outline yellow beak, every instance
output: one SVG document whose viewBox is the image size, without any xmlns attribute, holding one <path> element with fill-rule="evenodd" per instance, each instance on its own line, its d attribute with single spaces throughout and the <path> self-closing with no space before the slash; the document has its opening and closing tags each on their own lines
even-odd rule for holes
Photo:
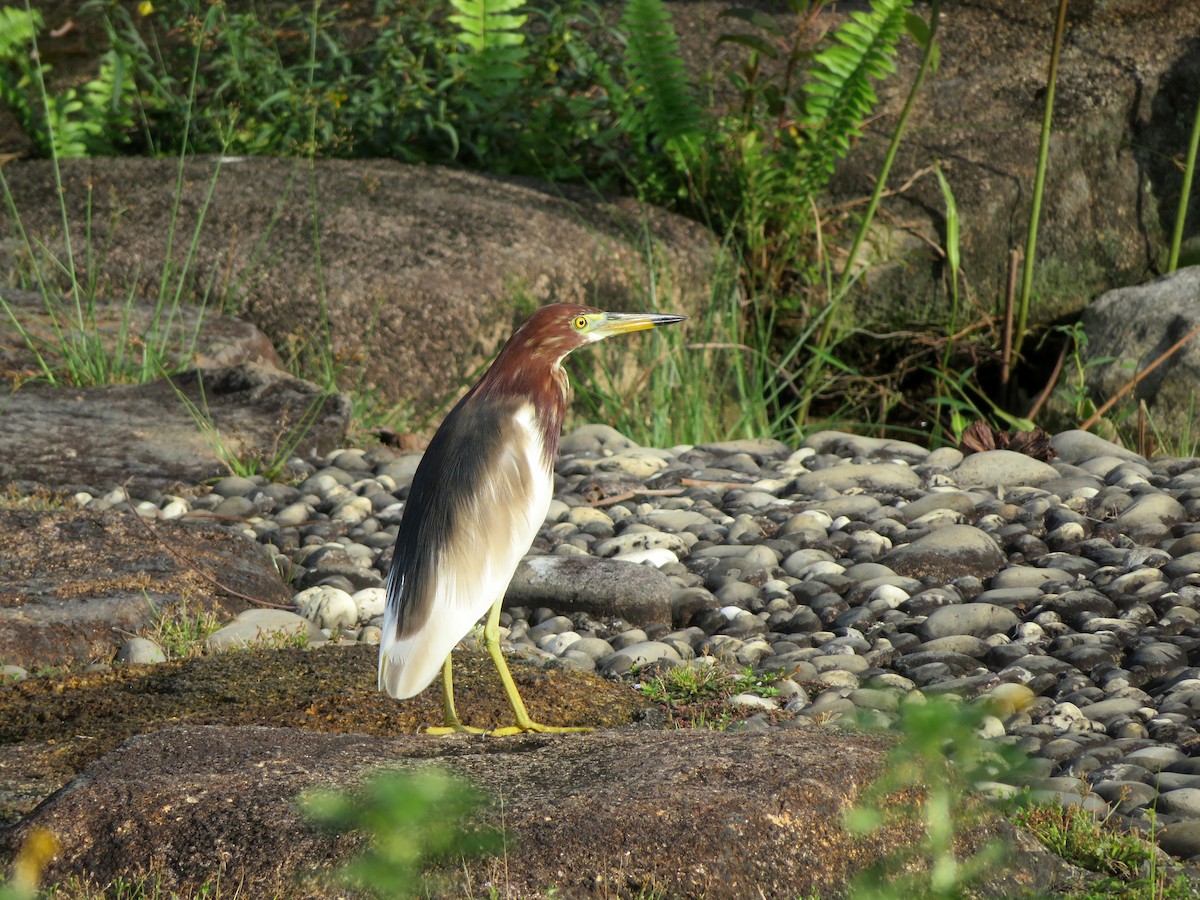
<svg viewBox="0 0 1200 900">
<path fill-rule="evenodd" d="M 623 313 L 607 312 L 602 322 L 596 326 L 593 333 L 599 338 L 607 338 L 615 335 L 645 330 L 679 322 L 685 320 L 686 316 L 652 313 Z"/>
</svg>

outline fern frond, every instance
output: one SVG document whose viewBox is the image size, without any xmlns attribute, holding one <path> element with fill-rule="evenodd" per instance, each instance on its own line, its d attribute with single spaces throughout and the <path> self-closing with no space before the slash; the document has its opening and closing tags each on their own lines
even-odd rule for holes
<svg viewBox="0 0 1200 900">
<path fill-rule="evenodd" d="M 477 54 L 493 48 L 519 46 L 524 42 L 524 36 L 519 30 L 526 22 L 527 14 L 512 14 L 525 5 L 525 0 L 450 0 L 450 4 L 458 11 L 449 16 L 450 21 L 461 29 L 459 38 Z"/>
<path fill-rule="evenodd" d="M 799 121 L 804 141 L 810 149 L 811 175 L 814 182 L 824 182 L 832 173 L 835 161 L 846 155 L 853 140 L 861 135 L 861 125 L 872 113 L 878 101 L 872 82 L 884 78 L 895 70 L 896 45 L 906 29 L 907 16 L 912 0 L 870 0 L 871 12 L 855 12 L 833 35 L 832 42 L 815 55 L 804 89 L 804 105 Z"/>
<path fill-rule="evenodd" d="M 460 29 L 458 38 L 470 51 L 463 60 L 470 78 L 487 94 L 496 95 L 503 93 L 524 75 L 522 65 L 527 57 L 528 49 L 525 45 L 525 36 L 521 30 L 528 18 L 526 14 L 517 12 L 525 6 L 525 0 L 449 0 L 456 11 L 447 18 Z"/>
<path fill-rule="evenodd" d="M 0 12 L 0 61 L 11 60 L 19 54 L 29 54 L 31 38 L 42 26 L 41 13 L 36 9 L 26 10 L 13 7 L 1 7 Z"/>
<path fill-rule="evenodd" d="M 699 106 L 691 92 L 689 80 L 679 49 L 678 39 L 669 14 L 662 0 L 628 0 L 620 23 L 628 36 L 626 63 L 633 79 L 631 91 L 640 103 L 643 132 L 665 141 L 695 136 L 701 130 L 702 114 Z"/>
</svg>

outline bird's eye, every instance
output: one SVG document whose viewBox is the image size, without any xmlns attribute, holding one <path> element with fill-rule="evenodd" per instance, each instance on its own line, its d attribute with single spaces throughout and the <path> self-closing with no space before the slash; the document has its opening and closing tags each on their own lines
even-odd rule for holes
<svg viewBox="0 0 1200 900">
<path fill-rule="evenodd" d="M 588 320 L 584 315 L 579 315 L 573 320 L 572 324 L 576 331 L 583 331 L 588 325 Z"/>
</svg>

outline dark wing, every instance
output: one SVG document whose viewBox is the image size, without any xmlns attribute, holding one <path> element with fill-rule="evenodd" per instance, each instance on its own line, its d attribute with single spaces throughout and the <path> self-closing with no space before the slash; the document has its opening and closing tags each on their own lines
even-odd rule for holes
<svg viewBox="0 0 1200 900">
<path fill-rule="evenodd" d="M 452 411 L 435 434 L 417 470 L 410 489 L 387 582 L 385 617 L 379 660 L 379 687 L 398 699 L 412 696 L 427 687 L 454 646 L 503 594 L 513 573 L 544 521 L 552 494 L 552 476 L 543 451 L 543 433 L 535 409 L 526 401 L 474 402 L 470 394 Z"/>
</svg>

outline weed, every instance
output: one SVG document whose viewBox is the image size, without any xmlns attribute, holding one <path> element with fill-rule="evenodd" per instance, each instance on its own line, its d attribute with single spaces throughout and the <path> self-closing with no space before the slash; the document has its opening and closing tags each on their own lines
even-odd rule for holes
<svg viewBox="0 0 1200 900">
<path fill-rule="evenodd" d="M 201 609 L 197 612 L 189 612 L 186 600 L 164 612 L 147 599 L 155 621 L 145 635 L 160 646 L 169 660 L 192 658 L 204 654 L 204 640 L 221 626 L 220 617 L 213 611 Z"/>
<path fill-rule="evenodd" d="M 1130 900 L 1180 900 L 1195 896 L 1194 889 L 1183 874 L 1169 881 L 1159 867 L 1159 852 L 1152 843 L 1111 823 L 1111 815 L 1099 817 L 1075 804 L 1033 803 L 1017 809 L 1013 820 L 1031 833 L 1048 848 L 1069 862 L 1106 876 L 1089 886 L 1078 900 L 1094 900 L 1126 898 Z"/>
<path fill-rule="evenodd" d="M 428 894 L 437 880 L 426 869 L 498 850 L 502 846 L 501 835 L 492 829 L 470 822 L 487 801 L 482 794 L 462 781 L 432 767 L 418 772 L 377 772 L 359 791 L 311 790 L 299 799 L 305 814 L 316 823 L 335 832 L 364 831 L 371 844 L 362 855 L 339 872 L 339 879 L 380 897 L 403 897 Z"/>
<path fill-rule="evenodd" d="M 748 693 L 767 698 L 779 696 L 779 688 L 774 684 L 784 677 L 780 672 L 755 672 L 751 666 L 733 672 L 714 660 L 702 658 L 685 665 L 676 666 L 638 682 L 635 686 L 649 699 L 667 706 L 671 721 L 676 727 L 687 728 L 701 727 L 724 730 L 739 718 L 746 717 L 729 706 L 728 700 L 737 694 Z"/>
<path fill-rule="evenodd" d="M 896 728 L 900 740 L 889 754 L 883 774 L 864 792 L 856 806 L 847 815 L 847 828 L 863 834 L 900 821 L 916 821 L 924 834 L 918 845 L 897 851 L 868 869 L 855 881 L 853 896 L 860 898 L 899 898 L 911 896 L 952 898 L 960 896 L 965 885 L 1003 860 L 1003 848 L 993 842 L 963 861 L 956 858 L 955 837 L 979 818 L 984 807 L 970 791 L 978 782 L 1008 779 L 1018 771 L 1024 759 L 1009 748 L 997 747 L 980 736 L 979 729 L 988 708 L 982 704 L 964 704 L 941 698 L 922 702 L 901 703 Z M 914 861 L 923 861 L 923 866 L 913 867 Z M 919 803 L 911 798 L 922 795 Z"/>
</svg>

